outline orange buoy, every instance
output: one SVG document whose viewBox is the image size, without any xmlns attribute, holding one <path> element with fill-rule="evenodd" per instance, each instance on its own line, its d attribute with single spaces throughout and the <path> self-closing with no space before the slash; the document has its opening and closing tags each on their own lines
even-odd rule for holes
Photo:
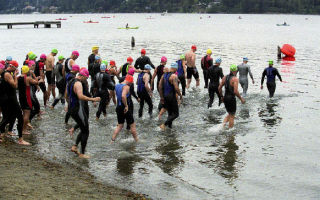
<svg viewBox="0 0 320 200">
<path fill-rule="evenodd" d="M 288 57 L 294 57 L 294 56 L 296 52 L 296 50 L 292 45 L 288 44 L 284 44 L 281 49 L 281 52 L 287 56 Z"/>
</svg>

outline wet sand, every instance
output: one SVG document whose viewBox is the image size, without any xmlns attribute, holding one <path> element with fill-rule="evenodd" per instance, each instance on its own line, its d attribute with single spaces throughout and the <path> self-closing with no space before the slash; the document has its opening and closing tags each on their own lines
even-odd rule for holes
<svg viewBox="0 0 320 200">
<path fill-rule="evenodd" d="M 61 165 L 49 162 L 31 152 L 32 147 L 23 147 L 13 143 L 8 139 L 0 144 L 0 199 L 113 199 L 117 200 L 128 199 L 146 199 L 145 195 L 135 194 L 131 192 L 102 184 L 96 181 L 94 177 L 88 173 L 81 170 L 76 167 L 69 164 L 63 164 Z"/>
</svg>

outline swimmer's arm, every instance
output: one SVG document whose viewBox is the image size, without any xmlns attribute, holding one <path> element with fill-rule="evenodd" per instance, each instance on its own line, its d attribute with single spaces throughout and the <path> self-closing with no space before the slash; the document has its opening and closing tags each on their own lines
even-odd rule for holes
<svg viewBox="0 0 320 200">
<path fill-rule="evenodd" d="M 38 84 L 38 80 L 36 79 L 31 78 L 33 77 L 27 77 L 27 78 L 29 82 L 29 84 L 37 85 Z"/>
<path fill-rule="evenodd" d="M 82 86 L 80 82 L 76 82 L 74 85 L 74 91 L 77 95 L 79 99 L 79 100 L 88 101 L 93 101 L 94 98 L 86 97 L 88 96 L 83 95 L 83 90 Z"/>
<path fill-rule="evenodd" d="M 137 70 L 138 69 L 138 65 L 139 57 L 135 62 L 134 66 Z"/>
<path fill-rule="evenodd" d="M 155 67 L 151 61 L 150 58 L 148 58 L 148 62 L 146 63 L 150 64 L 153 69 L 155 69 Z"/>
<path fill-rule="evenodd" d="M 253 81 L 254 79 L 249 65 L 248 67 L 248 71 L 250 76 Z"/>
<path fill-rule="evenodd" d="M 123 86 L 122 97 L 122 101 L 125 107 L 128 107 L 127 100 L 127 95 L 129 91 L 129 86 L 125 86 L 124 88 Z"/>
<path fill-rule="evenodd" d="M 182 97 L 179 87 L 178 80 L 178 79 L 176 75 L 173 76 L 169 78 L 172 78 L 172 82 L 174 86 L 176 92 L 180 97 L 181 99 Z"/>
<path fill-rule="evenodd" d="M 69 65 L 71 69 L 72 67 L 75 63 L 76 62 L 72 59 L 70 59 Z"/>
<path fill-rule="evenodd" d="M 163 99 L 163 77 L 165 76 L 162 76 L 159 83 L 159 88 L 160 98 Z"/>
<path fill-rule="evenodd" d="M 221 68 L 220 73 L 220 77 L 222 80 L 224 76 L 223 72 L 223 69 Z"/>
<path fill-rule="evenodd" d="M 138 97 L 136 93 L 133 85 L 131 86 L 130 87 L 130 93 L 137 101 L 138 99 Z"/>
<path fill-rule="evenodd" d="M 186 69 L 186 61 L 184 60 L 183 59 L 182 64 L 185 76 L 187 74 Z"/>
<path fill-rule="evenodd" d="M 234 79 L 233 83 L 234 93 L 239 99 L 243 99 L 242 98 L 238 90 L 238 85 L 239 83 L 238 78 L 232 78 Z"/>
<path fill-rule="evenodd" d="M 262 86 L 264 82 L 264 78 L 266 75 L 266 70 L 264 70 L 262 74 L 261 82 L 261 86 Z"/>
<path fill-rule="evenodd" d="M 276 73 L 277 76 L 280 80 L 282 83 L 282 78 L 277 69 L 276 70 L 275 69 Z"/>
<path fill-rule="evenodd" d="M 157 69 L 156 67 L 152 76 L 151 85 L 152 88 L 154 88 L 154 80 L 156 76 L 157 72 L 158 67 Z"/>
<path fill-rule="evenodd" d="M 219 93 L 221 97 L 223 97 L 222 92 L 222 88 L 225 83 L 226 77 L 223 77 L 221 82 L 218 88 Z"/>
<path fill-rule="evenodd" d="M 149 94 L 153 92 L 152 91 L 150 87 L 149 88 L 149 84 L 150 76 L 147 74 L 145 74 L 143 78 L 143 79 L 145 83 L 145 87 L 147 91 Z"/>
<path fill-rule="evenodd" d="M 15 70 L 14 75 L 14 77 L 12 77 L 10 73 L 5 73 L 5 81 L 7 81 L 13 88 L 17 88 L 18 87 L 18 83 L 16 73 L 17 73 Z"/>
<path fill-rule="evenodd" d="M 65 65 L 63 63 L 62 74 L 65 79 Z"/>
<path fill-rule="evenodd" d="M 106 79 L 107 84 L 107 88 L 110 90 L 114 90 L 115 88 L 115 86 L 112 80 L 111 79 L 110 75 L 107 74 Z"/>
</svg>

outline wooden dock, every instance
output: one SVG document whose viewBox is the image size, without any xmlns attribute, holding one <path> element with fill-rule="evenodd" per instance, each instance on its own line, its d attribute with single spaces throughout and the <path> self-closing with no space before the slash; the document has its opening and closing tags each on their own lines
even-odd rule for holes
<svg viewBox="0 0 320 200">
<path fill-rule="evenodd" d="M 57 25 L 57 28 L 61 28 L 61 21 L 37 21 L 35 22 L 14 22 L 10 23 L 12 22 L 6 23 L 0 23 L 0 26 L 7 26 L 8 29 L 12 29 L 13 26 L 20 25 L 33 25 L 35 29 L 36 28 L 39 28 L 39 25 L 44 25 L 44 28 L 51 28 L 51 25 Z"/>
</svg>

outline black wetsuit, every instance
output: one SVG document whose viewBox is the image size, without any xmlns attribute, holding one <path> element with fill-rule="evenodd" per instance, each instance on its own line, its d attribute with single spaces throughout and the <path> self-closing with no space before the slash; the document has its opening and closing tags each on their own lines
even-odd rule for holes
<svg viewBox="0 0 320 200">
<path fill-rule="evenodd" d="M 70 72 L 66 75 L 66 80 L 65 78 L 66 83 L 66 87 L 68 87 L 69 82 L 76 77 L 76 75 Z M 68 111 L 66 112 L 65 119 L 65 123 L 67 124 L 71 115 L 70 110 L 70 104 L 68 104 Z"/>
<path fill-rule="evenodd" d="M 205 56 L 201 59 L 201 65 L 203 72 L 205 84 L 205 88 L 209 87 L 208 86 L 208 69 L 213 65 L 213 61 L 211 57 L 207 55 Z"/>
<path fill-rule="evenodd" d="M 110 97 L 109 98 L 109 93 L 108 89 L 110 90 L 114 90 L 114 84 L 111 79 L 110 75 L 105 72 L 98 72 L 95 79 L 96 80 L 95 83 L 97 89 L 96 96 L 101 98 L 101 100 L 99 103 L 98 112 L 97 110 L 96 117 L 99 118 L 101 114 L 101 111 L 105 116 L 106 114 L 106 109 L 107 103 Z"/>
<path fill-rule="evenodd" d="M 129 63 L 125 63 L 121 68 L 121 76 L 124 77 L 127 75 L 129 68 Z"/>
<path fill-rule="evenodd" d="M 178 65 L 178 71 L 177 69 L 178 74 L 178 78 L 181 84 L 182 88 L 182 95 L 185 96 L 185 92 L 186 84 L 185 74 L 182 63 L 182 60 L 177 60 L 179 61 L 176 61 Z"/>
<path fill-rule="evenodd" d="M 58 89 L 59 93 L 58 97 L 56 98 L 52 104 L 52 108 L 53 107 L 61 100 L 61 103 L 64 104 L 65 102 L 64 96 L 65 94 L 66 82 L 63 76 L 63 64 L 62 64 L 58 62 L 57 63 L 53 71 L 53 73 L 56 79 L 56 85 Z"/>
<path fill-rule="evenodd" d="M 95 61 L 95 57 L 96 55 L 95 54 L 91 54 L 90 56 L 89 54 L 88 61 L 88 69 L 91 63 L 92 65 Z"/>
<path fill-rule="evenodd" d="M 225 90 L 224 101 L 225 107 L 228 113 L 232 115 L 235 115 L 236 111 L 236 98 L 234 93 L 234 89 L 230 84 L 231 79 L 235 76 L 231 73 L 228 75 L 227 75 L 225 83 Z"/>
<path fill-rule="evenodd" d="M 8 85 L 5 81 L 4 79 L 4 75 L 5 71 L 3 71 L 0 75 L 0 89 L 1 93 L 0 98 L 0 107 L 2 110 L 3 117 L 2 120 L 3 121 L 8 118 L 10 110 L 10 109 L 6 104 L 8 100 L 8 96 L 6 92 L 2 92 L 7 90 Z M 1 128 L 0 133 L 4 133 L 5 130 L 4 129 L 2 130 Z"/>
<path fill-rule="evenodd" d="M 143 72 L 138 75 L 137 90 L 138 96 L 140 99 L 139 117 L 139 118 L 142 117 L 143 113 L 144 102 L 146 102 L 148 104 L 149 108 L 148 112 L 150 116 L 152 116 L 153 106 L 152 100 L 148 92 L 145 87 L 145 83 L 143 79 L 143 77 L 145 73 Z M 149 77 L 149 83 L 151 83 L 151 75 L 152 74 L 148 73 Z"/>
<path fill-rule="evenodd" d="M 79 127 L 80 128 L 80 132 L 78 136 L 77 137 L 75 145 L 77 146 L 81 141 L 81 154 L 84 154 L 87 143 L 87 142 L 89 135 L 88 108 L 88 102 L 79 100 L 77 95 L 74 91 L 74 84 L 79 81 L 82 85 L 83 89 L 87 86 L 79 80 L 75 78 L 70 81 L 68 85 L 67 90 L 70 100 L 70 107 L 69 105 L 71 116 L 75 121 Z M 85 92 L 82 93 L 85 95 Z"/>
<path fill-rule="evenodd" d="M 157 91 L 159 91 L 159 85 L 161 78 L 164 73 L 163 71 L 165 66 L 163 65 L 159 65 L 157 68 L 157 75 L 156 73 L 157 78 L 157 82 L 156 87 L 157 85 Z"/>
<path fill-rule="evenodd" d="M 18 102 L 17 96 L 16 93 L 16 89 L 11 86 L 4 78 L 6 73 L 10 73 L 12 72 L 5 71 L 1 76 L 1 84 L 5 84 L 2 87 L 6 89 L 3 91 L 1 91 L 1 95 L 6 95 L 7 97 L 4 103 L 3 111 L 4 115 L 2 116 L 4 116 L 0 124 L 0 132 L 3 133 L 5 132 L 5 128 L 7 124 L 10 124 L 9 131 L 12 131 L 12 128 L 14 123 L 17 118 L 18 120 L 17 127 L 19 138 L 21 138 L 22 137 L 23 119 L 22 111 Z"/>
<path fill-rule="evenodd" d="M 176 92 L 174 87 L 173 84 L 170 83 L 169 78 L 171 77 L 172 73 L 165 73 L 163 79 L 163 88 L 164 102 L 164 106 L 167 110 L 168 112 L 168 116 L 166 121 L 165 124 L 167 126 L 170 128 L 172 128 L 172 123 L 175 119 L 179 117 L 179 110 L 178 103 L 176 97 Z"/>
<path fill-rule="evenodd" d="M 136 61 L 134 65 L 135 68 L 138 69 L 144 70 L 144 66 L 147 64 L 149 64 L 154 70 L 155 68 L 151 61 L 150 62 L 150 58 L 147 56 L 142 56 L 140 57 L 139 57 Z"/>
<path fill-rule="evenodd" d="M 39 114 L 40 114 L 40 104 L 36 95 L 37 90 L 37 86 L 31 84 L 31 96 L 32 104 L 32 108 L 29 119 L 30 121 L 31 122 L 34 117 Z M 34 78 L 33 73 L 31 76 Z M 35 73 L 34 75 L 36 76 Z"/>
<path fill-rule="evenodd" d="M 36 77 L 39 77 L 40 75 L 40 71 L 44 72 L 42 73 L 45 74 L 44 67 L 44 62 L 41 62 L 40 60 L 36 62 L 34 73 Z M 40 82 L 42 83 L 39 83 L 39 86 L 42 92 L 45 93 L 46 91 L 46 86 L 44 82 Z"/>
<path fill-rule="evenodd" d="M 208 79 L 210 80 L 209 85 L 208 92 L 209 90 L 209 99 L 210 97 L 208 104 L 208 108 L 212 107 L 212 106 L 214 99 L 214 94 L 216 93 L 219 99 L 219 106 L 221 103 L 221 97 L 219 93 L 218 89 L 220 82 L 220 77 L 221 79 L 224 77 L 222 68 L 216 65 L 212 65 L 208 70 Z"/>
<path fill-rule="evenodd" d="M 276 89 L 276 85 L 275 78 L 277 75 L 280 80 L 282 83 L 282 79 L 281 76 L 276 68 L 271 67 L 267 67 L 263 72 L 261 80 L 261 85 L 263 85 L 264 79 L 266 75 L 267 77 L 267 86 L 269 93 L 269 97 L 273 97 Z"/>
<path fill-rule="evenodd" d="M 27 86 L 25 82 L 26 76 L 22 76 L 18 77 L 18 82 L 19 100 L 20 106 L 22 110 L 32 110 L 31 90 L 31 86 Z"/>
<path fill-rule="evenodd" d="M 95 62 L 96 63 L 91 63 L 89 66 L 89 73 L 91 78 L 91 82 L 90 93 L 92 96 L 95 96 L 94 92 L 95 93 L 97 89 L 95 86 L 95 81 L 97 73 L 101 72 L 100 71 L 100 64 Z"/>
</svg>

